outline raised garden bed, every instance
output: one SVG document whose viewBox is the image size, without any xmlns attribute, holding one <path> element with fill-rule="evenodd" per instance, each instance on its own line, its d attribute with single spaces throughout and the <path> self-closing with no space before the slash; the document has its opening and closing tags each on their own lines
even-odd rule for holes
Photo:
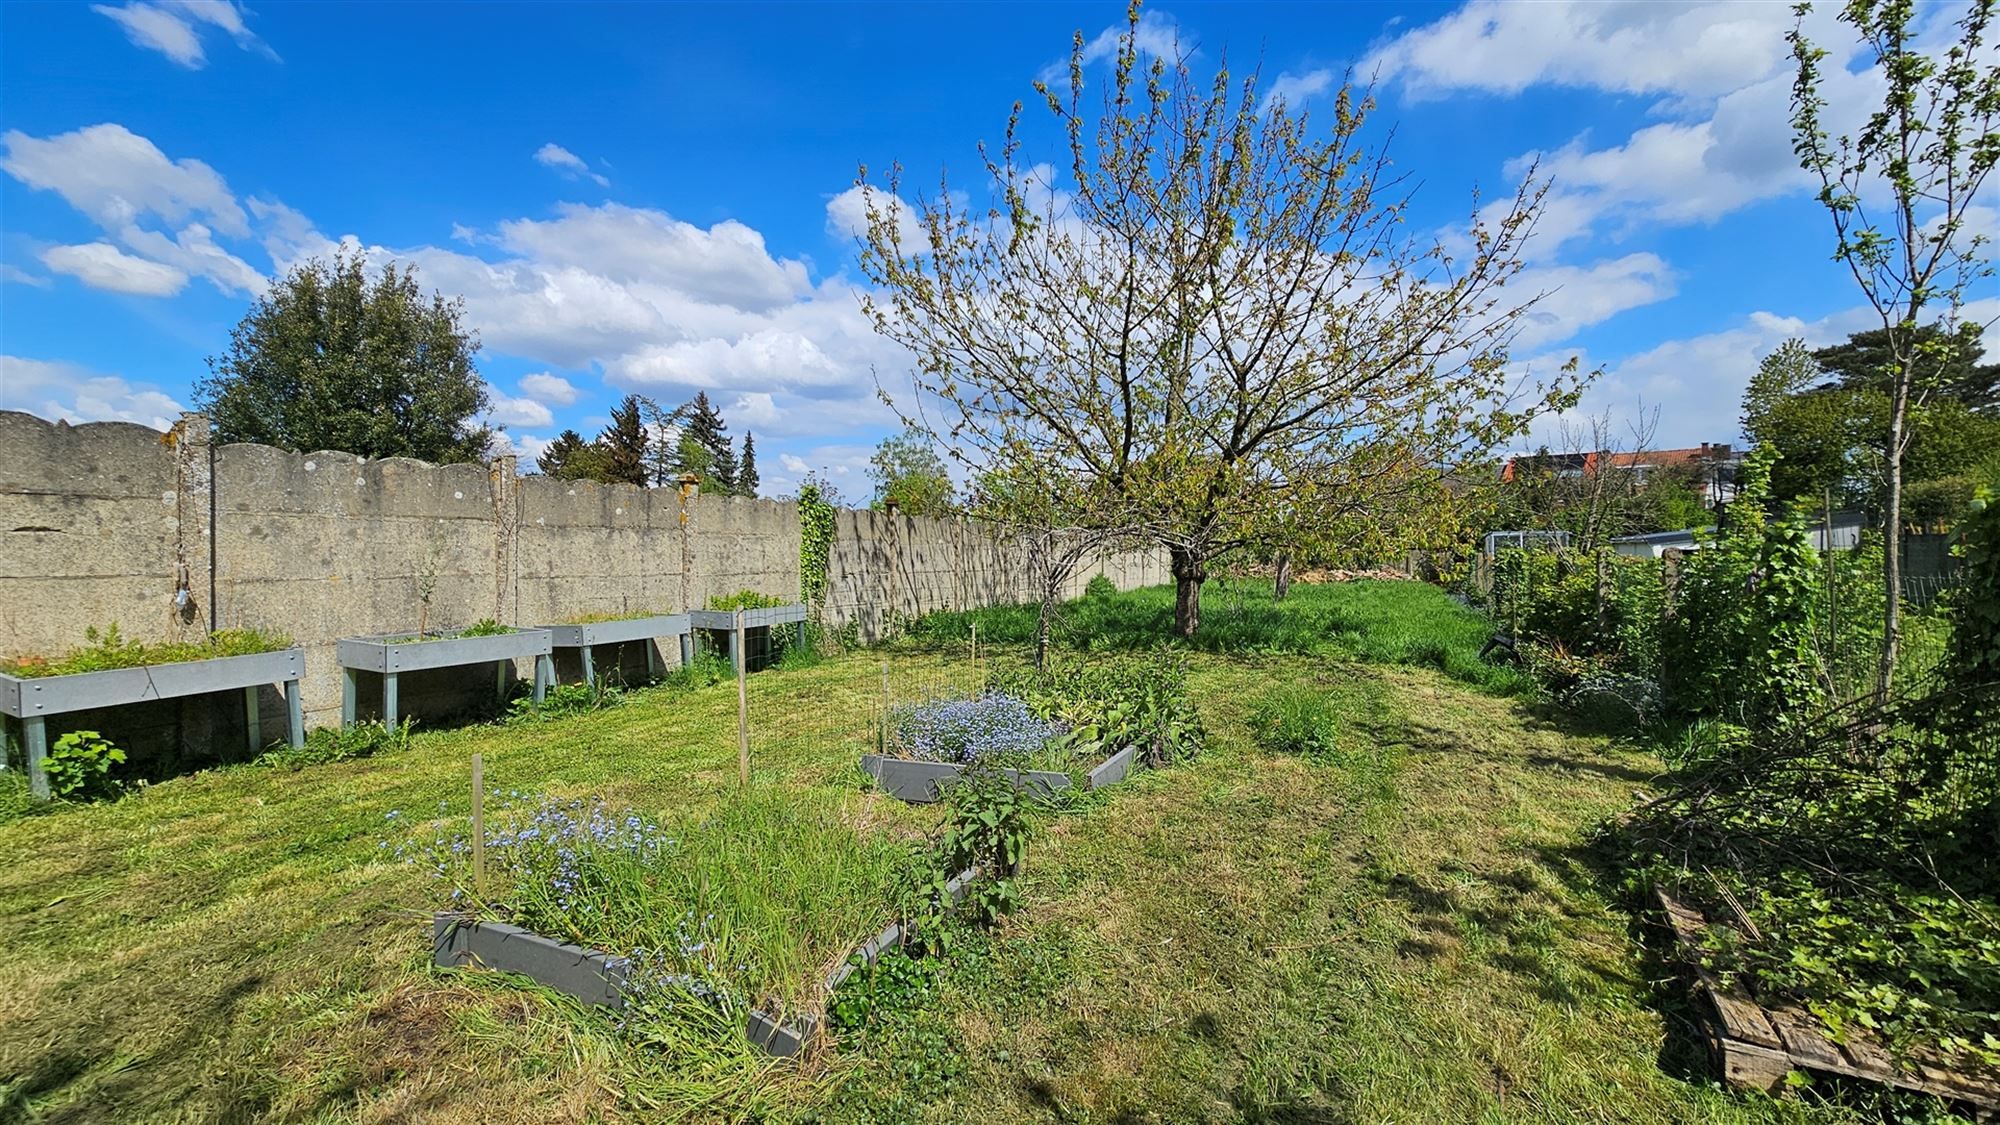
<svg viewBox="0 0 2000 1125">
<path fill-rule="evenodd" d="M 684 613 L 615 619 L 577 624 L 546 625 L 538 627 L 549 633 L 552 649 L 577 649 L 586 685 L 596 685 L 596 676 L 593 655 L 593 646 L 645 642 L 649 676 L 657 674 L 655 651 L 649 642 L 660 638 L 680 637 L 683 665 L 692 661 L 690 615 Z"/>
<path fill-rule="evenodd" d="M 622 1009 L 633 978 L 633 966 L 628 958 L 559 941 L 507 923 L 483 921 L 463 913 L 439 912 L 432 917 L 433 964 L 447 968 L 479 968 L 519 974 L 590 1005 Z M 789 1059 L 812 1054 L 822 1045 L 827 1016 L 823 1004 L 802 1012 L 786 1012 L 768 1004 L 748 1012 L 744 1031 L 750 1042 L 772 1055 Z M 907 937 L 900 924 L 892 924 L 879 934 L 857 945 L 825 979 L 823 995 L 830 996 L 851 974 L 904 943 Z M 955 901 L 980 874 L 976 868 L 958 874 L 946 886 Z"/>
<path fill-rule="evenodd" d="M 865 753 L 861 758 L 860 766 L 886 794 L 910 803 L 932 803 L 942 799 L 945 790 L 962 778 L 970 767 L 958 764 Z M 996 771 L 1009 778 L 1017 788 L 1045 798 L 1052 797 L 1073 787 L 1071 775 L 1062 772 L 1026 769 L 1004 768 Z M 1136 748 L 1128 747 L 1104 760 L 1085 775 L 1083 786 L 1086 790 L 1100 789 L 1124 780 L 1138 765 Z"/>
<path fill-rule="evenodd" d="M 373 673 L 382 676 L 382 723 L 393 728 L 398 720 L 398 681 L 399 673 L 486 663 L 496 664 L 496 695 L 504 703 L 513 659 L 534 658 L 533 697 L 538 706 L 553 676 L 550 633 L 544 628 L 530 628 L 474 635 L 447 634 L 425 638 L 389 633 L 342 639 L 337 642 L 337 659 L 342 668 L 343 684 L 342 723 L 351 726 L 356 719 L 357 673 Z"/>
<path fill-rule="evenodd" d="M 59 675 L 27 677 L 0 674 L 0 714 L 20 720 L 32 796 L 45 800 L 51 795 L 44 765 L 49 746 L 47 720 L 67 713 L 167 699 L 238 690 L 244 693 L 249 748 L 253 751 L 262 749 L 262 728 L 257 695 L 262 686 L 281 683 L 288 710 L 288 742 L 294 747 L 303 746 L 304 734 L 300 686 L 305 654 L 297 647 L 277 651 Z"/>
<path fill-rule="evenodd" d="M 1776 1090 L 1792 1070 L 1807 1070 L 1878 1083 L 1971 1104 L 1988 1113 L 2000 1109 L 2000 1076 L 1957 1069 L 1931 1051 L 1915 1050 L 1898 1059 L 1862 1027 L 1850 1026 L 1844 1042 L 1834 1042 L 1814 1015 L 1788 1003 L 1769 1007 L 1740 989 L 1730 988 L 1701 962 L 1702 935 L 1709 924 L 1701 914 L 1661 889 L 1655 893 L 1675 937 L 1679 960 L 1688 970 L 1701 1003 L 1703 1035 L 1719 1072 L 1728 1084 L 1739 1089 Z"/>
<path fill-rule="evenodd" d="M 803 644 L 808 611 L 804 604 L 792 604 L 782 606 L 741 609 L 743 629 L 770 628 L 789 624 L 794 626 L 796 640 Z M 718 636 L 718 651 L 734 663 L 737 657 L 734 648 L 734 635 L 737 624 L 737 610 L 703 610 L 690 610 L 688 614 L 690 629 L 705 631 Z M 684 648 L 684 658 L 692 660 L 691 639 Z"/>
</svg>

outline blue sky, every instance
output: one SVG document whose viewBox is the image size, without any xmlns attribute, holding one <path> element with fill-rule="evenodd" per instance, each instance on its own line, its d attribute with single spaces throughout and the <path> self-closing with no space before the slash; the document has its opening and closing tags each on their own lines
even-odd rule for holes
<svg viewBox="0 0 2000 1125">
<path fill-rule="evenodd" d="M 1089 42 L 1122 22 L 1122 4 L 852 5 L 411 5 L 132 0 L 123 3 L 7 5 L 0 22 L 0 407 L 77 420 L 170 421 L 261 286 L 291 263 L 342 244 L 417 264 L 424 284 L 464 298 L 508 440 L 527 455 L 565 426 L 592 433 L 628 390 L 674 404 L 706 388 L 739 435 L 756 432 L 766 493 L 783 495 L 807 466 L 827 469 L 852 500 L 866 496 L 866 454 L 894 421 L 875 395 L 907 362 L 859 317 L 851 228 L 855 166 L 902 162 L 914 182 L 976 187 L 977 143 L 998 140 L 1010 108 L 1080 31 Z M 1142 45 L 1193 52 L 1195 69 L 1255 67 L 1301 105 L 1319 104 L 1349 66 L 1379 77 L 1379 126 L 1395 125 L 1394 160 L 1423 181 L 1419 219 L 1441 225 L 1466 212 L 1472 191 L 1509 192 L 1534 154 L 1555 182 L 1522 292 L 1548 292 L 1515 352 L 1530 369 L 1575 355 L 1607 372 L 1586 406 L 1624 419 L 1657 406 L 1661 446 L 1735 440 L 1739 390 L 1759 357 L 1789 335 L 1826 343 L 1865 325 L 1852 284 L 1829 258 L 1831 232 L 1789 155 L 1785 3 L 1646 5 L 1548 1 L 1530 4 L 1159 4 L 1146 11 Z M 1836 119 L 1866 104 L 1868 76 L 1835 73 Z M 1818 38 L 1846 43 L 1820 16 Z"/>
</svg>

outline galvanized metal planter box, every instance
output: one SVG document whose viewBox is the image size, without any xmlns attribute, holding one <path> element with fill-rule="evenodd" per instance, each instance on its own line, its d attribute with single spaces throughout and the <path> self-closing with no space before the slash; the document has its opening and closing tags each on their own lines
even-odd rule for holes
<svg viewBox="0 0 2000 1125">
<path fill-rule="evenodd" d="M 302 746 L 304 737 L 300 686 L 304 662 L 303 649 L 292 648 L 271 652 L 47 677 L 18 677 L 0 674 L 0 713 L 21 720 L 32 795 L 41 800 L 50 796 L 44 764 L 48 748 L 47 721 L 50 717 L 79 711 L 234 690 L 244 691 L 248 739 L 252 751 L 262 748 L 262 733 L 256 693 L 265 685 L 282 684 L 289 711 L 288 740 L 293 747 Z"/>
<path fill-rule="evenodd" d="M 447 968 L 482 968 L 520 974 L 590 1005 L 621 1009 L 632 980 L 629 958 L 562 942 L 507 923 L 477 920 L 461 913 L 438 912 L 432 920 L 433 963 Z M 752 1043 L 776 1057 L 796 1057 L 816 1049 L 825 1025 L 824 1009 L 788 1013 L 768 1005 L 749 1012 L 744 1030 Z M 904 942 L 906 935 L 899 924 L 894 924 L 854 949 L 824 981 L 825 994 L 830 995 L 851 974 Z M 950 879 L 946 890 L 956 902 L 981 872 L 973 867 Z"/>
<path fill-rule="evenodd" d="M 761 607 L 742 610 L 744 630 L 788 625 L 794 626 L 796 639 L 803 643 L 809 613 L 807 605 L 796 603 L 777 607 Z M 691 628 L 718 633 L 722 639 L 722 653 L 735 662 L 734 636 L 737 610 L 691 610 L 688 614 Z M 684 644 L 684 659 L 692 660 L 692 638 Z"/>
<path fill-rule="evenodd" d="M 932 803 L 942 799 L 944 790 L 964 776 L 967 767 L 954 764 L 867 754 L 861 757 L 861 767 L 886 794 L 911 803 Z M 1016 787 L 1043 797 L 1051 797 L 1072 787 L 1070 775 L 1051 771 L 1005 769 L 1001 771 L 1013 781 Z M 1137 767 L 1136 748 L 1127 747 L 1090 770 L 1084 788 L 1094 790 L 1120 782 Z"/>
<path fill-rule="evenodd" d="M 503 700 L 508 676 L 514 658 L 534 658 L 533 698 L 539 704 L 552 677 L 550 634 L 543 628 L 525 628 L 505 633 L 474 636 L 448 636 L 426 640 L 409 640 L 407 634 L 389 633 L 342 639 L 337 642 L 337 659 L 343 670 L 342 725 L 351 725 L 355 720 L 358 671 L 376 673 L 383 677 L 383 723 L 394 727 L 398 717 L 398 674 L 405 672 L 488 663 L 507 662 L 496 671 L 496 692 Z"/>
<path fill-rule="evenodd" d="M 543 625 L 538 627 L 550 633 L 552 649 L 578 649 L 585 682 L 595 686 L 596 680 L 593 647 L 599 645 L 644 642 L 671 637 L 687 638 L 691 630 L 690 615 L 684 613 L 576 624 Z M 646 652 L 649 674 L 657 674 L 654 649 L 647 643 Z M 683 643 L 683 662 L 692 657 Z"/>
</svg>

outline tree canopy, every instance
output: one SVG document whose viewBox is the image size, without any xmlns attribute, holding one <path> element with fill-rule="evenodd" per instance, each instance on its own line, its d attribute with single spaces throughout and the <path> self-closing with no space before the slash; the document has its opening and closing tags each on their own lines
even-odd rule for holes
<svg viewBox="0 0 2000 1125">
<path fill-rule="evenodd" d="M 1180 633 L 1199 628 L 1198 592 L 1210 559 L 1251 542 L 1263 510 L 1319 480 L 1351 490 L 1404 489 L 1409 464 L 1437 479 L 1467 455 L 1513 435 L 1533 411 L 1572 400 L 1571 368 L 1519 398 L 1505 350 L 1529 296 L 1503 303 L 1499 290 L 1515 276 L 1544 188 L 1532 174 L 1516 195 L 1488 208 L 1475 199 L 1463 245 L 1414 232 L 1407 220 L 1414 183 L 1362 139 L 1372 100 L 1350 87 L 1332 94 L 1325 122 L 1259 95 L 1254 76 L 1195 77 L 1184 58 L 1142 57 L 1135 6 L 1101 99 L 1086 101 L 1084 42 L 1076 41 L 1065 83 L 1037 88 L 1067 151 L 1047 164 L 1028 155 L 1018 108 L 981 170 L 996 196 L 983 210 L 943 183 L 934 197 L 903 201 L 900 169 L 877 184 L 861 173 L 870 218 L 860 259 L 877 293 L 864 299 L 877 329 L 916 356 L 913 386 L 898 406 L 909 421 L 940 412 L 939 437 L 977 473 L 997 465 L 1035 465 L 1050 488 L 1087 488 L 1105 526 L 1147 527 L 1172 555 Z"/>
<path fill-rule="evenodd" d="M 913 426 L 883 440 L 871 456 L 869 474 L 875 485 L 874 507 L 880 509 L 892 500 L 903 513 L 915 515 L 940 516 L 951 514 L 955 506 L 955 490 L 945 462 L 933 446 L 931 435 Z"/>
<path fill-rule="evenodd" d="M 436 462 L 474 461 L 485 458 L 494 430 L 479 420 L 488 405 L 488 392 L 473 363 L 480 346 L 475 334 L 462 325 L 462 302 L 422 293 L 413 269 L 390 262 L 372 279 L 361 256 L 339 253 L 330 261 L 315 259 L 295 267 L 259 298 L 232 332 L 228 349 L 208 361 L 210 374 L 195 387 L 195 402 L 213 421 L 221 442 L 257 442 L 297 451 L 340 450 L 371 457 L 405 456 Z"/>
</svg>

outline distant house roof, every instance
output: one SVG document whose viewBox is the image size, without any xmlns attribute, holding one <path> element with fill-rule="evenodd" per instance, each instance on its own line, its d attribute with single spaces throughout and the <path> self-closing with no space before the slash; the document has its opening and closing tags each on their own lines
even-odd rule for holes
<svg viewBox="0 0 2000 1125">
<path fill-rule="evenodd" d="M 1515 480 L 1517 463 L 1525 462 L 1558 473 L 1570 472 L 1588 476 L 1593 475 L 1603 467 L 1637 469 L 1676 468 L 1700 468 L 1719 462 L 1734 462 L 1742 458 L 1728 443 L 1704 443 L 1696 447 L 1652 451 L 1626 452 L 1603 451 L 1525 454 L 1509 458 L 1501 470 L 1501 481 Z"/>
</svg>

